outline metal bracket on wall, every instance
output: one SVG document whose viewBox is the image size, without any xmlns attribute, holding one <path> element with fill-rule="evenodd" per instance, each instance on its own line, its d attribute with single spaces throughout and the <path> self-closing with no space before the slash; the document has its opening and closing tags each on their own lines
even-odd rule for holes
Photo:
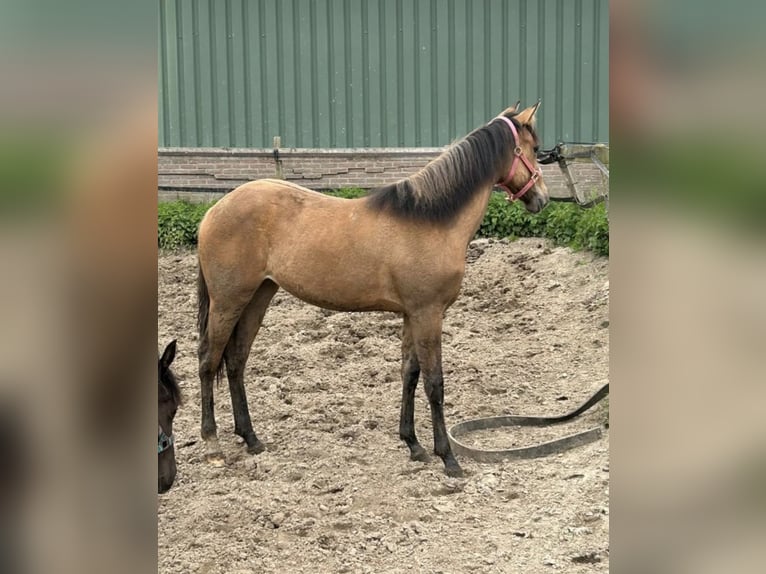
<svg viewBox="0 0 766 574">
<path fill-rule="evenodd" d="M 275 177 L 278 179 L 284 179 L 283 176 L 282 161 L 280 157 L 279 150 L 281 146 L 281 136 L 274 136 L 273 141 L 273 155 L 275 162 Z"/>
</svg>

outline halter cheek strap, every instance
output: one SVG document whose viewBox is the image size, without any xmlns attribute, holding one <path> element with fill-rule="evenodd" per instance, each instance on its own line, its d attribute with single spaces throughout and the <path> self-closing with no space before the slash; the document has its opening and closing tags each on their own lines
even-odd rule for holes
<svg viewBox="0 0 766 574">
<path fill-rule="evenodd" d="M 160 454 L 171 447 L 174 443 L 174 438 L 172 434 L 169 436 L 165 434 L 160 425 L 158 425 L 158 454 Z"/>
<path fill-rule="evenodd" d="M 511 120 L 501 114 L 491 121 L 501 120 L 505 122 L 511 130 L 514 140 L 514 158 L 507 177 L 496 185 L 504 189 L 508 195 L 509 201 L 513 201 L 521 197 L 534 186 L 542 174 L 540 168 L 535 168 L 523 153 L 519 144 L 520 140 L 518 132 L 515 126 Z M 518 166 L 520 159 L 530 173 L 530 178 L 526 184 L 518 192 L 514 193 L 509 186 L 512 180 Z"/>
</svg>

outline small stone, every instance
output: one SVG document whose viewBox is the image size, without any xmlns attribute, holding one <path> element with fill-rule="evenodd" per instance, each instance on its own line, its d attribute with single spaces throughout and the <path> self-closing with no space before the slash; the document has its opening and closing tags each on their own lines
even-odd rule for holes
<svg viewBox="0 0 766 574">
<path fill-rule="evenodd" d="M 567 527 L 567 531 L 575 535 L 585 535 L 593 533 L 593 529 L 589 527 L 579 526 L 581 527 Z"/>
<path fill-rule="evenodd" d="M 601 562 L 601 558 L 595 551 L 590 553 L 573 557 L 571 559 L 573 563 L 584 564 L 593 564 Z"/>
<path fill-rule="evenodd" d="M 336 546 L 335 537 L 331 535 L 326 535 L 322 534 L 317 539 L 317 543 L 320 548 L 327 550 L 332 549 Z"/>
</svg>

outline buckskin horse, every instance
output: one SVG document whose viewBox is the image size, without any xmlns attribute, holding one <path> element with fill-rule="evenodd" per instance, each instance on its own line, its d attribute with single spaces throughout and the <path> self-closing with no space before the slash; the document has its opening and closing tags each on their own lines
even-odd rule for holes
<svg viewBox="0 0 766 574">
<path fill-rule="evenodd" d="M 208 462 L 223 464 L 214 415 L 213 380 L 221 378 L 225 366 L 231 396 L 236 434 L 243 438 L 250 453 L 256 454 L 266 449 L 253 430 L 243 380 L 247 358 L 270 301 L 280 287 L 303 301 L 323 308 L 340 311 L 390 311 L 403 315 L 401 376 L 403 383 L 399 435 L 409 448 L 412 460 L 427 461 L 429 456 L 416 437 L 414 425 L 414 397 L 418 380 L 422 376 L 432 418 L 435 454 L 442 458 L 447 476 L 463 475 L 448 441 L 443 412 L 444 396 L 441 341 L 443 314 L 457 298 L 464 274 L 466 251 L 483 218 L 494 186 L 504 188 L 510 200 L 521 200 L 529 212 L 540 212 L 550 199 L 537 162 L 538 139 L 533 125 L 540 102 L 518 113 L 518 103 L 458 141 L 413 176 L 376 189 L 358 199 L 334 198 L 282 180 L 266 179 L 246 183 L 229 193 L 209 210 L 200 225 L 198 239 L 198 283 L 199 373 L 201 384 L 201 435 L 205 442 Z"/>
</svg>

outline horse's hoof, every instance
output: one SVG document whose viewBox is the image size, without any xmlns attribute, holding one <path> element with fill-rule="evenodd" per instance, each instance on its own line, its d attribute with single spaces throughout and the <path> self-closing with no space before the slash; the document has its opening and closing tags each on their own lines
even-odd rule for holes
<svg viewBox="0 0 766 574">
<path fill-rule="evenodd" d="M 265 451 L 266 449 L 265 445 L 257 438 L 251 442 L 247 442 L 247 449 L 246 449 L 249 454 L 256 455 L 261 453 Z"/>
<path fill-rule="evenodd" d="M 225 465 L 225 460 L 216 435 L 207 437 L 203 437 L 205 442 L 205 452 L 206 450 L 205 458 L 208 463 L 216 467 L 221 467 Z"/>
<path fill-rule="evenodd" d="M 452 465 L 448 466 L 445 466 L 445 473 L 448 477 L 455 478 L 460 478 L 464 477 L 464 473 L 462 469 L 459 465 Z"/>
<path fill-rule="evenodd" d="M 418 446 L 411 449 L 411 453 L 410 458 L 413 461 L 417 461 L 426 463 L 430 462 L 431 458 L 430 456 L 424 448 L 420 446 Z"/>
</svg>

